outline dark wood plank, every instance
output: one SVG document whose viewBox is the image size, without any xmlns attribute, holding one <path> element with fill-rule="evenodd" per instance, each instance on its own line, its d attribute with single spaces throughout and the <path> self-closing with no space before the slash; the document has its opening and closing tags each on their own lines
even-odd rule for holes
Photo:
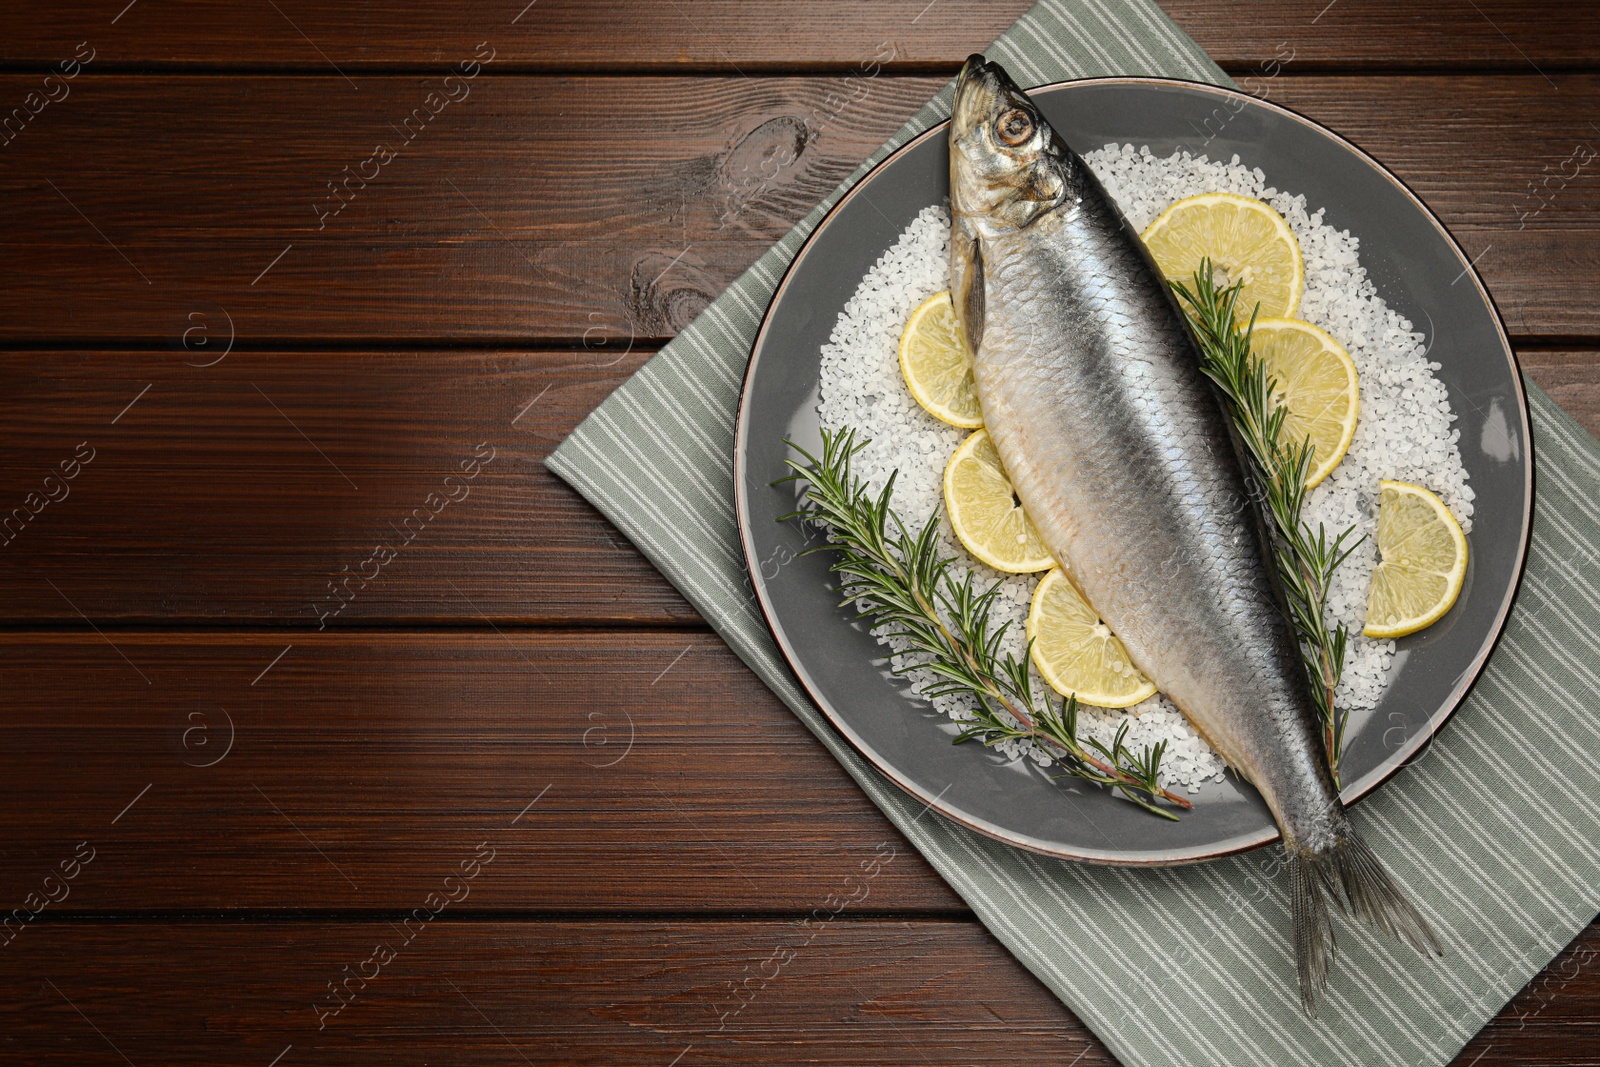
<svg viewBox="0 0 1600 1067">
<path fill-rule="evenodd" d="M 1588 926 L 1503 1008 L 1495 1018 L 1468 1043 L 1453 1063 L 1453 1067 L 1585 1067 L 1597 1062 L 1596 1050 L 1600 1048 L 1600 953 L 1600 920 Z"/>
<path fill-rule="evenodd" d="M 301 1063 L 389 1064 L 399 1059 L 468 1064 L 889 1064 L 1054 1063 L 1100 1067 L 1118 1062 L 1083 1025 L 975 922 L 851 920 L 848 909 L 829 922 L 455 922 L 448 905 L 430 922 L 179 924 L 38 923 L 7 945 L 0 980 L 1 1047 L 15 1063 L 176 1064 Z M 1454 1061 L 1455 1067 L 1575 1067 L 1590 1064 L 1600 1039 L 1599 931 L 1591 926 L 1491 1022 Z M 471 880 L 436 889 L 471 899 L 498 873 L 499 854 Z"/>
<path fill-rule="evenodd" d="M 118 76 L 79 80 L 71 98 L 45 109 L 6 149 L 0 201 L 17 221 L 0 264 L 0 341 L 143 338 L 175 345 L 197 313 L 227 311 L 242 339 L 440 339 L 489 342 L 608 340 L 620 345 L 673 335 L 939 86 L 937 78 L 479 78 L 394 160 L 321 230 L 317 210 L 337 203 L 327 184 L 370 158 L 375 143 L 399 142 L 395 124 L 422 104 L 427 90 L 416 78 L 363 77 L 359 91 L 334 78 Z M 1600 279 L 1600 166 L 1578 164 L 1599 137 L 1584 116 L 1600 113 L 1600 75 L 1558 75 L 1559 92 L 1529 76 L 1281 77 L 1257 84 L 1257 91 L 1316 117 L 1371 150 L 1418 190 L 1475 256 L 1516 332 L 1523 336 L 1600 335 L 1600 308 L 1590 297 Z M 25 95 L 36 76 L 0 77 L 0 99 Z"/>
<path fill-rule="evenodd" d="M 0 337 L 140 337 L 176 344 L 195 312 L 227 311 L 240 339 L 285 338 L 609 341 L 621 345 L 674 334 L 937 89 L 939 79 L 485 78 L 445 86 L 441 78 L 362 77 L 359 88 L 324 78 L 122 76 L 79 80 L 72 97 L 42 112 L 8 147 L 0 188 L 7 218 L 19 220 L 0 265 Z M 24 96 L 38 77 L 0 76 L 0 99 Z M 444 109 L 427 124 L 428 101 Z"/>
<path fill-rule="evenodd" d="M 59 925 L 32 929 L 7 948 L 0 979 L 0 1047 L 13 1062 L 92 1064 L 169 1064 L 267 1064 L 291 1045 L 279 1065 L 396 1063 L 624 1065 L 951 1064 L 1044 1062 L 1102 1067 L 1115 1062 L 1082 1025 L 975 923 L 832 921 L 803 926 L 795 922 L 470 924 L 453 922 L 448 908 L 406 942 L 405 928 L 387 923 L 231 925 Z M 466 888 L 504 877 L 498 856 Z M 343 1009 L 329 988 L 342 982 Z"/>
<path fill-rule="evenodd" d="M 1524 370 L 1564 409 L 1593 434 L 1600 437 L 1600 354 L 1593 351 L 1539 350 L 1519 352 L 1519 360 Z"/>
<path fill-rule="evenodd" d="M 967 53 L 982 50 L 1030 6 L 1029 0 L 960 4 L 907 0 L 799 3 L 770 0 L 698 0 L 694 4 L 626 3 L 598 7 L 575 0 L 504 0 L 471 6 L 364 0 L 332 6 L 305 0 L 279 0 L 277 7 L 194 0 L 179 6 L 109 0 L 74 7 L 29 0 L 18 5 L 0 52 L 0 62 L 42 64 L 68 57 L 85 38 L 95 43 L 100 63 L 241 69 L 269 67 L 350 71 L 398 65 L 440 70 L 488 39 L 506 65 L 521 69 L 745 71 L 856 68 L 882 61 L 891 69 L 940 64 L 953 69 Z M 1372 0 L 1163 0 L 1162 8 L 1214 58 L 1230 69 L 1246 71 L 1287 45 L 1306 66 L 1547 69 L 1593 64 L 1600 51 L 1600 18 L 1591 6 L 1537 4 L 1524 0 L 1436 0 L 1427 4 L 1399 5 Z"/>
<path fill-rule="evenodd" d="M 607 521 L 542 465 L 544 455 L 648 355 L 620 348 L 531 353 L 225 353 L 226 324 L 214 310 L 195 322 L 190 348 L 156 353 L 0 353 L 0 456 L 0 617 L 78 619 L 78 610 L 98 620 L 181 618 L 217 623 L 270 622 L 299 629 L 346 628 L 360 620 L 668 623 L 699 625 L 699 616 Z M 69 480 L 61 476 L 79 453 L 93 458 Z"/>
<path fill-rule="evenodd" d="M 501 632 L 274 636 L 92 631 L 7 636 L 0 643 L 0 690 L 8 695 L 0 742 L 5 837 L 0 842 L 0 900 L 20 902 L 83 841 L 97 854 L 63 905 L 86 909 L 300 908 L 412 908 L 481 841 L 499 850 L 493 873 L 472 893 L 473 908 L 686 912 L 808 909 L 874 856 L 891 855 L 862 905 L 877 910 L 959 912 L 964 907 L 792 714 L 711 634 Z"/>
<path fill-rule="evenodd" d="M 128 0 L 104 0 L 72 10 L 33 0 L 22 0 L 0 52 L 2 63 L 49 63 L 70 55 L 87 36 L 101 51 L 95 62 L 233 69 L 312 68 L 338 78 L 337 71 L 399 66 L 443 70 L 487 40 L 496 51 L 496 62 L 520 70 L 691 71 L 752 72 L 802 68 L 813 71 L 958 64 L 969 53 L 982 50 L 1032 5 L 1030 0 L 998 0 L 982 4 L 929 3 L 925 0 L 848 0 L 836 3 L 783 3 L 772 0 L 693 0 L 683 3 L 628 2 L 601 7 L 578 0 L 492 0 L 488 3 L 445 5 L 420 0 L 359 0 L 330 6 L 306 0 L 277 0 L 277 5 L 239 6 L 223 0 L 191 0 L 180 8 L 143 1 L 111 26 L 111 19 Z"/>
<path fill-rule="evenodd" d="M 1219 63 L 1238 76 L 1264 73 L 1274 59 L 1308 70 L 1434 69 L 1465 70 L 1483 67 L 1531 73 L 1552 73 L 1561 68 L 1593 68 L 1600 55 L 1600 11 L 1583 5 L 1534 3 L 1529 0 L 1430 0 L 1426 3 L 1397 4 L 1373 0 L 1158 0 L 1162 8 Z"/>
<path fill-rule="evenodd" d="M 233 352 L 209 368 L 221 349 L 201 347 L 196 332 L 193 350 L 155 353 L 0 353 L 0 457 L 0 618 L 80 625 L 79 610 L 102 624 L 163 622 L 190 625 L 268 624 L 304 632 L 376 622 L 410 625 L 701 625 L 697 614 L 609 522 L 545 469 L 541 459 L 573 426 L 648 356 L 643 351 L 328 353 Z M 1532 349 L 1520 355 L 1527 370 L 1588 428 L 1600 432 L 1600 374 L 1595 351 Z M 70 482 L 59 475 L 85 442 L 95 453 Z M 459 467 L 492 450 L 494 458 L 469 480 Z M 462 497 L 425 516 L 452 492 Z"/>
</svg>

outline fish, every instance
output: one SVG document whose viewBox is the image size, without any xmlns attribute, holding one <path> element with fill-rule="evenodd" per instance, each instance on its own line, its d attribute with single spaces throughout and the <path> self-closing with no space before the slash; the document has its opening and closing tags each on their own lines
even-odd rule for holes
<svg viewBox="0 0 1600 1067">
<path fill-rule="evenodd" d="M 1176 299 L 1137 234 L 1092 172 L 1000 65 L 973 54 L 958 78 L 949 130 L 951 235 L 950 294 L 960 332 L 969 348 L 983 421 L 1024 509 L 1065 574 L 1121 640 L 1131 660 L 1179 709 L 1236 774 L 1257 789 L 1279 828 L 1287 867 L 1299 996 L 1304 1013 L 1315 1018 L 1335 949 L 1333 907 L 1428 954 L 1443 954 L 1437 936 L 1351 824 L 1328 769 L 1308 677 L 1273 565 L 1270 535 L 1238 440 Z"/>
</svg>

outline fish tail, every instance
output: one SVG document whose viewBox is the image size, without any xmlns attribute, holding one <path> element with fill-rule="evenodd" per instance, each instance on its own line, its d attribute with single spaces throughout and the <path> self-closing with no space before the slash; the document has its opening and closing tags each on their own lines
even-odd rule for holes
<svg viewBox="0 0 1600 1067">
<path fill-rule="evenodd" d="M 1322 851 L 1301 850 L 1286 846 L 1297 970 L 1302 1007 L 1308 1016 L 1316 1018 L 1318 1001 L 1325 990 L 1328 964 L 1336 950 L 1329 899 L 1341 910 L 1422 952 L 1440 956 L 1444 953 L 1433 931 L 1351 825 L 1346 824 L 1332 846 Z"/>
</svg>

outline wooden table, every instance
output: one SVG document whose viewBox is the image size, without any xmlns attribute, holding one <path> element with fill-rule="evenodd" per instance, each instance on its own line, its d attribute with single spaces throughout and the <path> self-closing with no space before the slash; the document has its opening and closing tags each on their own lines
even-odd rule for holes
<svg viewBox="0 0 1600 1067">
<path fill-rule="evenodd" d="M 16 0 L 0 29 L 1 590 L 1 908 L 23 917 L 0 934 L 0 1060 L 25 1064 L 754 1063 L 1111 1063 L 1107 1050 L 1001 948 L 799 724 L 627 542 L 540 464 L 554 444 L 1028 5 L 913 1 L 671 0 L 655 3 L 230 0 Z M 1477 259 L 1531 375 L 1592 429 L 1600 429 L 1600 166 L 1600 16 L 1591 5 L 1445 0 L 1424 6 L 1365 0 L 1164 0 L 1168 12 L 1251 91 L 1305 112 L 1365 146 L 1415 188 Z M 1591 927 L 1462 1052 L 1463 1065 L 1593 1063 L 1600 1038 L 1600 929 Z M 795 925 L 865 872 L 869 892 L 809 941 Z"/>
</svg>

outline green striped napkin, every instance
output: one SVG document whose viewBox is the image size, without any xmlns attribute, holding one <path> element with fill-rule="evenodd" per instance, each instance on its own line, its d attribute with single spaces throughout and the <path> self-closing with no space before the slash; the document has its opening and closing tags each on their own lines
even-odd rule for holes
<svg viewBox="0 0 1600 1067">
<path fill-rule="evenodd" d="M 1446 959 L 1429 960 L 1380 936 L 1341 925 L 1340 950 L 1320 1022 L 1306 1021 L 1298 1006 L 1286 899 L 1270 850 L 1184 868 L 1119 870 L 1057 861 L 1006 846 L 924 812 L 838 736 L 795 684 L 747 593 L 732 501 L 731 456 L 736 400 L 754 334 L 774 287 L 801 243 L 838 196 L 890 150 L 947 116 L 952 90 L 948 85 L 847 181 L 746 272 L 686 330 L 586 419 L 546 462 L 629 536 L 804 722 L 1008 948 L 1130 1065 L 1443 1064 L 1600 911 L 1600 785 L 1591 769 L 1600 733 L 1585 704 L 1600 680 L 1600 622 L 1592 564 L 1600 501 L 1600 445 L 1529 382 L 1537 449 L 1538 507 L 1532 548 L 1517 608 L 1480 684 L 1425 757 L 1356 809 L 1354 820 L 1448 945 Z M 1229 79 L 1148 0 L 1043 0 L 987 50 L 1025 84 L 1102 75 L 1164 75 L 1229 84 Z"/>
</svg>

